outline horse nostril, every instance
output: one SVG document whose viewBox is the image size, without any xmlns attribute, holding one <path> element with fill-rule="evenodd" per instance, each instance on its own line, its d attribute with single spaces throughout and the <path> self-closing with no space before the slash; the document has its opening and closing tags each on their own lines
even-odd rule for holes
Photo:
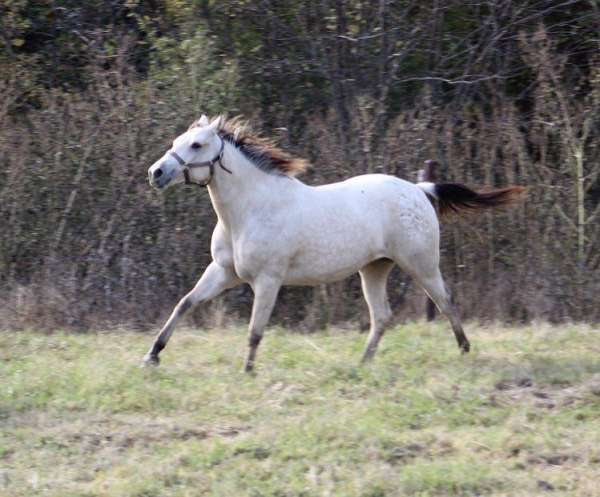
<svg viewBox="0 0 600 497">
<path fill-rule="evenodd" d="M 158 169 L 156 169 L 153 174 L 154 179 L 156 179 L 162 176 L 163 172 L 160 168 Z"/>
</svg>

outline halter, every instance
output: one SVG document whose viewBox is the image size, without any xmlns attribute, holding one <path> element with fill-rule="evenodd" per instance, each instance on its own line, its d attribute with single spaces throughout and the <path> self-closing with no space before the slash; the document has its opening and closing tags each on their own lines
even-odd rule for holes
<svg viewBox="0 0 600 497">
<path fill-rule="evenodd" d="M 232 175 L 232 171 L 227 168 L 222 164 L 222 160 L 224 149 L 224 141 L 221 137 L 221 144 L 219 152 L 212 160 L 203 162 L 196 162 L 186 163 L 175 151 L 170 151 L 169 153 L 183 168 L 183 172 L 185 180 L 185 184 L 188 185 L 195 184 L 201 187 L 205 187 L 209 185 L 214 175 L 214 164 L 217 162 L 222 169 Z M 189 170 L 197 167 L 209 167 L 209 172 L 210 174 L 208 180 L 203 183 L 196 183 L 191 181 Z"/>
</svg>

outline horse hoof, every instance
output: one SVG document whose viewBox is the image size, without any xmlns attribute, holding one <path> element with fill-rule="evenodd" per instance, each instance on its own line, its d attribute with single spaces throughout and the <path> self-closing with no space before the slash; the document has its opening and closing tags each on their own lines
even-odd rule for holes
<svg viewBox="0 0 600 497">
<path fill-rule="evenodd" d="M 470 350 L 470 343 L 468 342 L 464 342 L 466 343 L 461 344 L 460 348 L 461 350 L 461 354 L 467 354 Z"/>
<path fill-rule="evenodd" d="M 156 367 L 159 365 L 160 361 L 159 357 L 156 355 L 152 355 L 148 354 L 144 357 L 142 365 L 144 367 Z"/>
<path fill-rule="evenodd" d="M 363 355 L 360 362 L 361 366 L 364 366 L 373 362 L 374 357 L 375 353 L 371 351 L 366 351 Z"/>
</svg>

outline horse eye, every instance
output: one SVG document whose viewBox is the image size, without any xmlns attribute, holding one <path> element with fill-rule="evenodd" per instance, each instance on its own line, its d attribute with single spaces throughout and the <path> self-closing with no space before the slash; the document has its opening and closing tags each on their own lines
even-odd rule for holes
<svg viewBox="0 0 600 497">
<path fill-rule="evenodd" d="M 201 144 L 196 142 L 194 142 L 193 144 L 192 142 L 191 148 L 193 149 L 197 149 L 201 148 Z"/>
</svg>

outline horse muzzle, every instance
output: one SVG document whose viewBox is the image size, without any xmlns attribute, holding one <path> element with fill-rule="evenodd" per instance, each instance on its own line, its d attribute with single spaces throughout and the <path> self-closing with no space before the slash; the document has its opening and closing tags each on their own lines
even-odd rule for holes
<svg viewBox="0 0 600 497">
<path fill-rule="evenodd" d="M 151 167 L 148 172 L 148 176 L 149 182 L 151 186 L 157 189 L 161 189 L 167 186 L 170 182 L 172 178 L 170 174 L 166 174 L 162 168 L 163 167 L 157 167 L 153 171 Z"/>
</svg>

